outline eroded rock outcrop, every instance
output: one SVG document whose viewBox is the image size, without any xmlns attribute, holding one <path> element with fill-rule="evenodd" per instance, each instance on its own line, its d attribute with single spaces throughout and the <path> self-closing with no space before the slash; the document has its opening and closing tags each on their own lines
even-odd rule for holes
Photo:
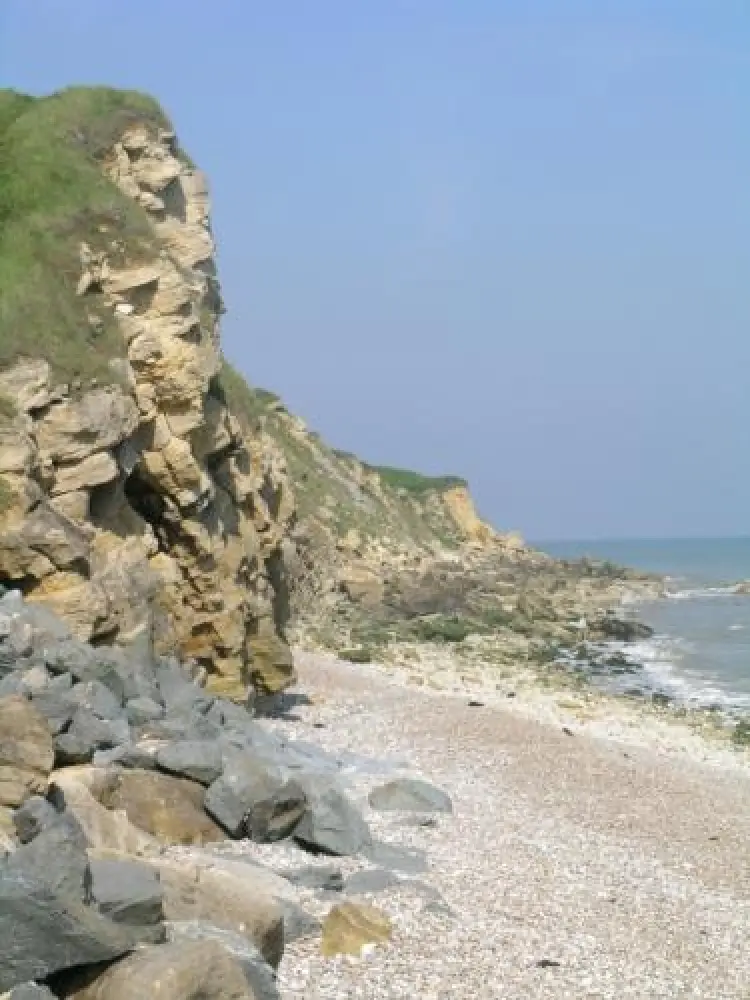
<svg viewBox="0 0 750 1000">
<path fill-rule="evenodd" d="M 281 459 L 259 438 L 251 438 L 228 408 L 222 389 L 219 318 L 223 309 L 216 272 L 206 179 L 182 157 L 172 132 L 131 116 L 96 162 L 114 186 L 137 204 L 159 250 L 124 260 L 116 241 L 102 241 L 100 231 L 80 241 L 75 293 L 80 303 L 95 299 L 114 319 L 121 335 L 122 355 L 111 359 L 112 384 L 58 383 L 53 358 L 22 357 L 0 370 L 0 393 L 17 411 L 0 429 L 0 472 L 3 488 L 0 522 L 0 578 L 63 616 L 78 638 L 106 643 L 145 644 L 159 653 L 175 652 L 206 669 L 209 688 L 240 698 L 249 684 L 265 693 L 283 689 L 292 679 L 291 657 L 284 638 L 285 610 L 282 544 L 295 508 Z"/>
</svg>

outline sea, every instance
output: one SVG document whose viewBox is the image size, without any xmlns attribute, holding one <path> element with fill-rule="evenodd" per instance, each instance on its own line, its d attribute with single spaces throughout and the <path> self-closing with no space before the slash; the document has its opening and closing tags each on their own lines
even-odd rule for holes
<svg viewBox="0 0 750 1000">
<path fill-rule="evenodd" d="M 718 708 L 736 717 L 750 714 L 750 594 L 737 593 L 737 583 L 750 580 L 750 537 L 731 538 L 649 539 L 535 543 L 536 547 L 556 557 L 572 559 L 587 556 L 662 575 L 667 579 L 667 597 L 638 603 L 632 608 L 637 618 L 655 629 L 653 638 L 628 646 L 628 657 L 639 664 L 638 684 L 689 706 Z"/>
</svg>

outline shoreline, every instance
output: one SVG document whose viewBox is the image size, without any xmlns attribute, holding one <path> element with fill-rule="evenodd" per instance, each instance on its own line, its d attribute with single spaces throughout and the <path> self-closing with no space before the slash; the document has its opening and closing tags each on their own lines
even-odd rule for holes
<svg viewBox="0 0 750 1000">
<path fill-rule="evenodd" d="M 523 719 L 592 739 L 649 749 L 669 757 L 677 756 L 729 770 L 738 770 L 750 774 L 750 746 L 733 745 L 724 714 L 710 710 L 658 705 L 646 699 L 601 691 L 588 682 L 581 683 L 567 670 L 532 664 L 518 664 L 514 669 L 476 662 L 462 663 L 449 651 L 422 645 L 418 660 L 403 658 L 400 663 L 373 661 L 365 664 L 355 663 L 318 650 L 296 649 L 295 657 L 320 657 L 354 673 L 364 680 L 372 673 L 396 686 L 421 689 L 428 696 L 451 699 L 457 702 L 478 701 Z M 397 656 L 399 650 L 391 649 L 389 654 Z"/>
</svg>

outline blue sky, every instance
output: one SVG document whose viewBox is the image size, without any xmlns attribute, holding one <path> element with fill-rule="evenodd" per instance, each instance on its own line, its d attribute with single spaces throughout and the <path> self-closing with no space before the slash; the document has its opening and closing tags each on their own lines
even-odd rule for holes
<svg viewBox="0 0 750 1000">
<path fill-rule="evenodd" d="M 750 7 L 745 0 L 514 0 L 328 0 L 266 3 L 253 0 L 106 3 L 101 0 L 3 0 L 0 10 L 0 84 L 39 94 L 73 83 L 101 83 L 145 89 L 162 99 L 185 145 L 210 176 L 227 313 L 223 333 L 226 352 L 254 383 L 274 388 L 329 441 L 371 460 L 469 477 L 482 511 L 501 527 L 518 528 L 531 538 L 750 533 L 750 295 Z"/>
</svg>

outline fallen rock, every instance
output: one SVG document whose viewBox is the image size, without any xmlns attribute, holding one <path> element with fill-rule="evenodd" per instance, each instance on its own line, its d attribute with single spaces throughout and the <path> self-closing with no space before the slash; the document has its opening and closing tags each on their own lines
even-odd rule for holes
<svg viewBox="0 0 750 1000">
<path fill-rule="evenodd" d="M 427 854 L 423 849 L 403 847 L 379 841 L 374 841 L 365 847 L 364 853 L 370 861 L 386 869 L 412 875 L 425 873 L 428 869 L 428 861 Z"/>
<path fill-rule="evenodd" d="M 304 814 L 294 831 L 294 839 L 308 850 L 342 856 L 355 856 L 373 844 L 368 825 L 360 813 L 337 786 L 330 779 L 307 776 L 302 783 L 309 801 Z"/>
<path fill-rule="evenodd" d="M 164 709 L 160 704 L 150 697 L 146 696 L 138 696 L 127 701 L 125 708 L 126 716 L 130 724 L 135 726 L 139 726 L 153 721 L 162 719 L 164 713 Z"/>
<path fill-rule="evenodd" d="M 427 812 L 451 813 L 453 808 L 451 799 L 446 793 L 423 780 L 403 778 L 391 781 L 374 789 L 369 796 L 369 802 L 372 808 L 381 811 Z"/>
<path fill-rule="evenodd" d="M 31 841 L 19 847 L 6 862 L 11 870 L 31 881 L 44 885 L 54 894 L 86 903 L 90 902 L 90 873 L 85 834 L 73 815 L 69 813 L 62 813 L 45 825 Z"/>
<path fill-rule="evenodd" d="M 20 807 L 13 814 L 13 822 L 18 839 L 22 845 L 33 840 L 41 830 L 58 820 L 60 814 L 48 800 L 39 796 L 32 796 Z"/>
<path fill-rule="evenodd" d="M 360 955 L 363 947 L 369 944 L 379 944 L 388 941 L 392 935 L 392 924 L 388 916 L 378 909 L 368 905 L 348 902 L 334 906 L 324 920 L 321 947 L 322 954 L 328 958 L 339 954 Z"/>
<path fill-rule="evenodd" d="M 0 805 L 19 806 L 32 794 L 46 792 L 48 777 L 54 765 L 54 749 L 51 735 L 45 718 L 31 703 L 21 696 L 13 695 L 0 699 Z"/>
<path fill-rule="evenodd" d="M 100 911 L 117 923 L 139 928 L 153 928 L 152 941 L 164 940 L 164 930 L 160 925 L 164 918 L 163 905 L 163 893 L 157 872 L 151 866 L 130 859 L 93 858 L 90 862 L 92 899 L 98 904 Z"/>
<path fill-rule="evenodd" d="M 134 855 L 158 848 L 158 841 L 144 831 L 131 824 L 123 811 L 115 812 L 102 805 L 100 798 L 106 798 L 111 792 L 118 776 L 114 772 L 89 766 L 67 768 L 53 772 L 50 777 L 50 799 L 58 811 L 67 810 L 75 817 L 83 830 L 90 848 Z"/>
<path fill-rule="evenodd" d="M 105 720 L 99 718 L 83 707 L 75 712 L 70 728 L 55 737 L 55 761 L 57 766 L 84 764 L 90 762 L 97 750 L 110 749 L 129 742 L 130 732 L 127 721 L 123 719 Z"/>
<path fill-rule="evenodd" d="M 27 982 L 15 987 L 8 995 L 8 1000 L 56 1000 L 55 996 L 48 987 L 42 984 L 34 982 Z"/>
<path fill-rule="evenodd" d="M 228 759 L 224 772 L 206 791 L 205 808 L 233 837 L 246 837 L 259 842 L 273 842 L 289 836 L 302 818 L 307 802 L 304 790 L 297 781 L 285 779 L 279 769 L 259 758 L 248 754 L 234 754 Z"/>
<path fill-rule="evenodd" d="M 221 750 L 216 743 L 205 741 L 179 741 L 163 747 L 156 753 L 156 762 L 158 767 L 170 774 L 192 780 L 208 786 L 221 776 L 223 766 Z"/>
<path fill-rule="evenodd" d="M 203 810 L 204 787 L 191 781 L 152 771 L 132 769 L 118 772 L 111 791 L 99 801 L 109 809 L 123 811 L 131 823 L 155 837 L 164 844 L 203 844 L 226 839 L 226 834 Z"/>
<path fill-rule="evenodd" d="M 201 921 L 241 935 L 247 941 L 257 947 L 267 962 L 275 968 L 281 960 L 285 936 L 283 912 L 268 890 L 268 880 L 250 864 L 238 863 L 229 866 L 224 870 L 201 863 L 162 857 L 144 857 L 143 861 L 158 870 L 163 896 L 164 915 L 169 922 Z"/>
<path fill-rule="evenodd" d="M 70 697 L 79 707 L 87 710 L 91 715 L 103 720 L 113 720 L 119 718 L 122 713 L 122 700 L 118 697 L 101 681 L 94 679 L 87 681 L 79 682 L 73 685 L 70 691 Z"/>
<path fill-rule="evenodd" d="M 15 870 L 7 860 L 0 863 L 0 940 L 2 944 L 2 960 L 0 964 L 0 990 L 9 990 L 17 985 L 44 978 L 57 971 L 115 959 L 132 949 L 133 943 L 131 936 L 79 900 L 53 892 L 46 883 L 36 880 L 24 872 Z"/>
<path fill-rule="evenodd" d="M 398 885 L 402 880 L 393 872 L 385 869 L 375 868 L 354 873 L 346 880 L 345 887 L 346 893 L 356 895 L 380 892 Z"/>
<path fill-rule="evenodd" d="M 139 951 L 101 972 L 91 982 L 91 974 L 80 976 L 80 985 L 67 990 L 65 995 L 76 1000 L 185 1000 L 258 1000 L 247 981 L 242 968 L 221 945 L 213 941 L 185 941 Z"/>
<path fill-rule="evenodd" d="M 320 889 L 328 891 L 341 891 L 344 887 L 344 878 L 341 869 L 330 865 L 318 866 L 311 865 L 295 870 L 278 872 L 281 876 L 293 884 L 304 888 L 315 889 Z"/>
<path fill-rule="evenodd" d="M 267 963 L 258 949 L 241 935 L 202 921 L 179 921 L 167 925 L 167 937 L 170 942 L 181 943 L 204 941 L 213 941 L 220 945 L 241 967 L 247 981 L 252 988 L 255 1000 L 280 1000 L 274 969 Z"/>
</svg>

